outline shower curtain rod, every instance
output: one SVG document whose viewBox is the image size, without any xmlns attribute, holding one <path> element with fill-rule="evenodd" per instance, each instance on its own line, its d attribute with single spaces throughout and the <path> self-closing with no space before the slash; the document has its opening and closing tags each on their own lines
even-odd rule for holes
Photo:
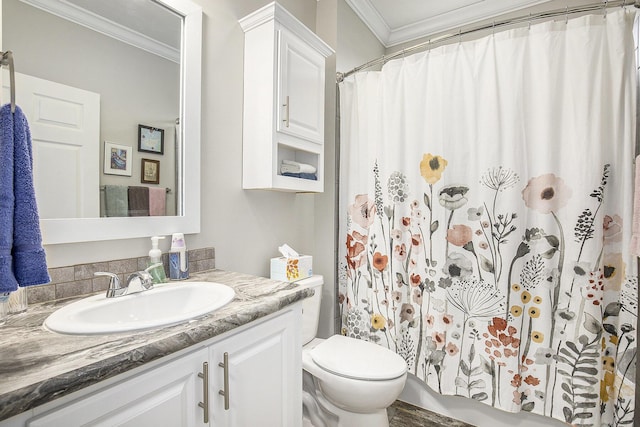
<svg viewBox="0 0 640 427">
<path fill-rule="evenodd" d="M 432 38 L 426 41 L 401 50 L 397 52 L 374 59 L 343 73 L 338 72 L 336 77 L 338 84 L 349 76 L 365 69 L 377 65 L 382 64 L 412 52 L 431 47 L 435 44 L 441 43 L 467 35 L 475 32 L 497 28 L 509 25 L 525 23 L 531 23 L 531 21 L 562 16 L 567 16 L 571 14 L 598 11 L 603 11 L 606 13 L 607 8 L 633 6 L 640 9 L 640 0 L 620 0 L 606 1 L 570 8 L 561 9 L 520 16 L 515 18 L 498 21 L 494 21 L 490 24 L 481 25 L 465 30 L 460 29 L 455 33 L 451 33 Z"/>
</svg>

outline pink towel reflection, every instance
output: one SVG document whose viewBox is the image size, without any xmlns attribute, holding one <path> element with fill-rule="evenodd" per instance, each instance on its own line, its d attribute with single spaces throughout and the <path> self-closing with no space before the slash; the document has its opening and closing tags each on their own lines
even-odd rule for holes
<svg viewBox="0 0 640 427">
<path fill-rule="evenodd" d="M 163 187 L 149 187 L 149 216 L 166 216 L 166 189 Z"/>
</svg>

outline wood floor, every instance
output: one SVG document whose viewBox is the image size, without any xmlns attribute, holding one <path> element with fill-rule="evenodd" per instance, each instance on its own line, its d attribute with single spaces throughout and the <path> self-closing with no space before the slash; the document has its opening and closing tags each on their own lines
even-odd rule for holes
<svg viewBox="0 0 640 427">
<path fill-rule="evenodd" d="M 473 427 L 473 425 L 441 415 L 417 407 L 401 401 L 397 401 L 387 410 L 389 417 L 390 427 L 468 427 Z"/>
<path fill-rule="evenodd" d="M 412 405 L 401 401 L 396 401 L 392 406 L 387 409 L 390 427 L 474 427 L 473 425 L 450 418 Z M 306 417 L 303 421 L 303 427 L 314 427 Z"/>
</svg>

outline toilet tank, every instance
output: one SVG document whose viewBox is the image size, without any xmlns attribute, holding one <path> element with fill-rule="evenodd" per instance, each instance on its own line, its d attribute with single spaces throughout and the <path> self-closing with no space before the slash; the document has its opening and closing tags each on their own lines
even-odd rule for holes
<svg viewBox="0 0 640 427">
<path fill-rule="evenodd" d="M 320 310 L 322 295 L 323 276 L 319 275 L 315 275 L 308 278 L 300 280 L 295 283 L 302 287 L 311 288 L 315 291 L 313 296 L 303 300 L 302 305 L 303 314 L 302 317 L 302 345 L 306 344 L 316 337 L 319 320 Z"/>
</svg>

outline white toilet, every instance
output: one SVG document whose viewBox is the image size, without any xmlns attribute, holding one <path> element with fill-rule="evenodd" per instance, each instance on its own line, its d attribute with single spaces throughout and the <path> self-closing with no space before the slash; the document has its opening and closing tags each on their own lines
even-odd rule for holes
<svg viewBox="0 0 640 427">
<path fill-rule="evenodd" d="M 310 287 L 315 290 L 314 296 L 303 301 L 302 341 L 303 345 L 302 363 L 303 367 L 303 404 L 305 417 L 316 427 L 388 427 L 387 407 L 393 403 L 403 390 L 407 375 L 407 365 L 403 358 L 388 349 L 372 343 L 339 335 L 335 335 L 327 339 L 315 338 L 319 319 L 323 280 L 322 276 L 313 276 L 296 282 L 301 286 Z"/>
</svg>

